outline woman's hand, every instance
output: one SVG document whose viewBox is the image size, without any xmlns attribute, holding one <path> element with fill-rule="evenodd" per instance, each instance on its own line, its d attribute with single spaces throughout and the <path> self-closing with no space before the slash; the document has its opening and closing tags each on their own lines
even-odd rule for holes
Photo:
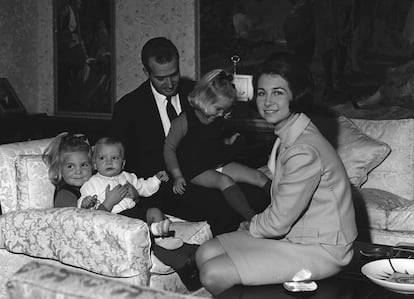
<svg viewBox="0 0 414 299">
<path fill-rule="evenodd" d="M 111 211 L 113 207 L 117 204 L 128 195 L 128 192 L 129 188 L 127 184 L 123 185 L 120 184 L 116 186 L 111 190 L 109 185 L 106 187 L 105 192 L 105 201 L 101 204 L 109 211 Z"/>
<path fill-rule="evenodd" d="M 167 182 L 169 179 L 169 177 L 166 171 L 159 171 L 156 175 L 156 176 L 159 180 L 163 182 Z"/>
<path fill-rule="evenodd" d="M 174 181 L 173 188 L 173 192 L 176 194 L 180 194 L 182 195 L 185 191 L 186 182 L 184 178 L 185 177 L 179 176 L 181 177 L 177 177 Z"/>
</svg>

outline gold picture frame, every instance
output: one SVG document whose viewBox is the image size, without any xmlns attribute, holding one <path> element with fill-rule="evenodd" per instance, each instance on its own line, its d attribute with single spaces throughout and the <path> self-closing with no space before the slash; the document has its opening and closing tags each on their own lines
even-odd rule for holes
<svg viewBox="0 0 414 299">
<path fill-rule="evenodd" d="M 93 118 L 110 119 L 112 115 L 115 96 L 115 0 L 90 0 L 86 1 L 68 0 L 53 0 L 54 19 L 55 81 L 55 115 L 65 117 Z"/>
</svg>

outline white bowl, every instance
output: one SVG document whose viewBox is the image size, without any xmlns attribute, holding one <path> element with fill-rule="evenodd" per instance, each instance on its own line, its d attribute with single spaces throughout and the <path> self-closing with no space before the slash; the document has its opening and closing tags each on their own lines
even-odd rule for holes
<svg viewBox="0 0 414 299">
<path fill-rule="evenodd" d="M 414 259 L 400 258 L 391 258 L 390 260 L 397 273 L 394 272 L 390 264 L 388 259 L 383 259 L 370 262 L 366 264 L 361 268 L 361 272 L 366 276 L 372 281 L 377 284 L 394 292 L 405 294 L 414 294 Z"/>
</svg>

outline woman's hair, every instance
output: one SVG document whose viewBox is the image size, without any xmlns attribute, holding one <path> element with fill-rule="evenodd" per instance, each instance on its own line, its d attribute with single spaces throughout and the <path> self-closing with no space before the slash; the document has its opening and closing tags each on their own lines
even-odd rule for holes
<svg viewBox="0 0 414 299">
<path fill-rule="evenodd" d="M 216 69 L 207 73 L 196 83 L 195 87 L 188 97 L 190 103 L 193 108 L 198 110 L 206 115 L 210 115 L 210 107 L 214 104 L 218 102 L 218 99 L 224 100 L 231 104 L 235 101 L 236 97 L 237 97 L 236 90 L 233 83 L 233 76 L 227 73 L 221 69 Z"/>
<path fill-rule="evenodd" d="M 295 112 L 309 112 L 313 105 L 313 101 L 314 81 L 311 72 L 305 64 L 293 54 L 285 52 L 278 52 L 273 54 L 262 63 L 258 68 L 253 78 L 254 98 L 258 97 L 257 96 L 258 81 L 261 75 L 279 75 L 287 82 L 292 93 L 292 99 L 289 105 L 290 111 Z"/>
<path fill-rule="evenodd" d="M 119 147 L 120 151 L 121 158 L 124 159 L 125 154 L 125 150 L 123 145 L 121 141 L 119 139 L 112 137 L 102 137 L 95 143 L 93 153 L 93 160 L 97 159 L 96 158 L 97 149 L 98 145 L 114 145 Z"/>
<path fill-rule="evenodd" d="M 64 153 L 77 152 L 83 152 L 87 154 L 91 159 L 92 155 L 92 150 L 86 137 L 82 134 L 73 134 L 65 132 L 58 135 L 54 139 L 45 150 L 43 154 L 42 158 L 44 162 L 48 167 L 48 173 L 49 179 L 55 186 L 59 186 L 62 182 L 62 165 L 63 161 L 62 157 Z"/>
</svg>

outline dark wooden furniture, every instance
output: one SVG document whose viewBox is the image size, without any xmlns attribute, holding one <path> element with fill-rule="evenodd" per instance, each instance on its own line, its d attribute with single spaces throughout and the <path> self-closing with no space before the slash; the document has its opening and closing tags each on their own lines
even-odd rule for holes
<svg viewBox="0 0 414 299">
<path fill-rule="evenodd" d="M 91 143 L 94 143 L 98 138 L 107 134 L 110 124 L 110 119 L 76 118 L 49 116 L 45 114 L 23 114 L 21 115 L 8 115 L 10 116 L 0 118 L 0 144 L 11 143 L 44 138 L 53 137 L 62 132 L 83 133 L 89 138 Z"/>
<path fill-rule="evenodd" d="M 47 114 L 11 114 L 0 117 L 0 144 L 1 144 L 40 138 L 42 134 L 42 130 L 43 124 L 47 117 Z"/>
</svg>

